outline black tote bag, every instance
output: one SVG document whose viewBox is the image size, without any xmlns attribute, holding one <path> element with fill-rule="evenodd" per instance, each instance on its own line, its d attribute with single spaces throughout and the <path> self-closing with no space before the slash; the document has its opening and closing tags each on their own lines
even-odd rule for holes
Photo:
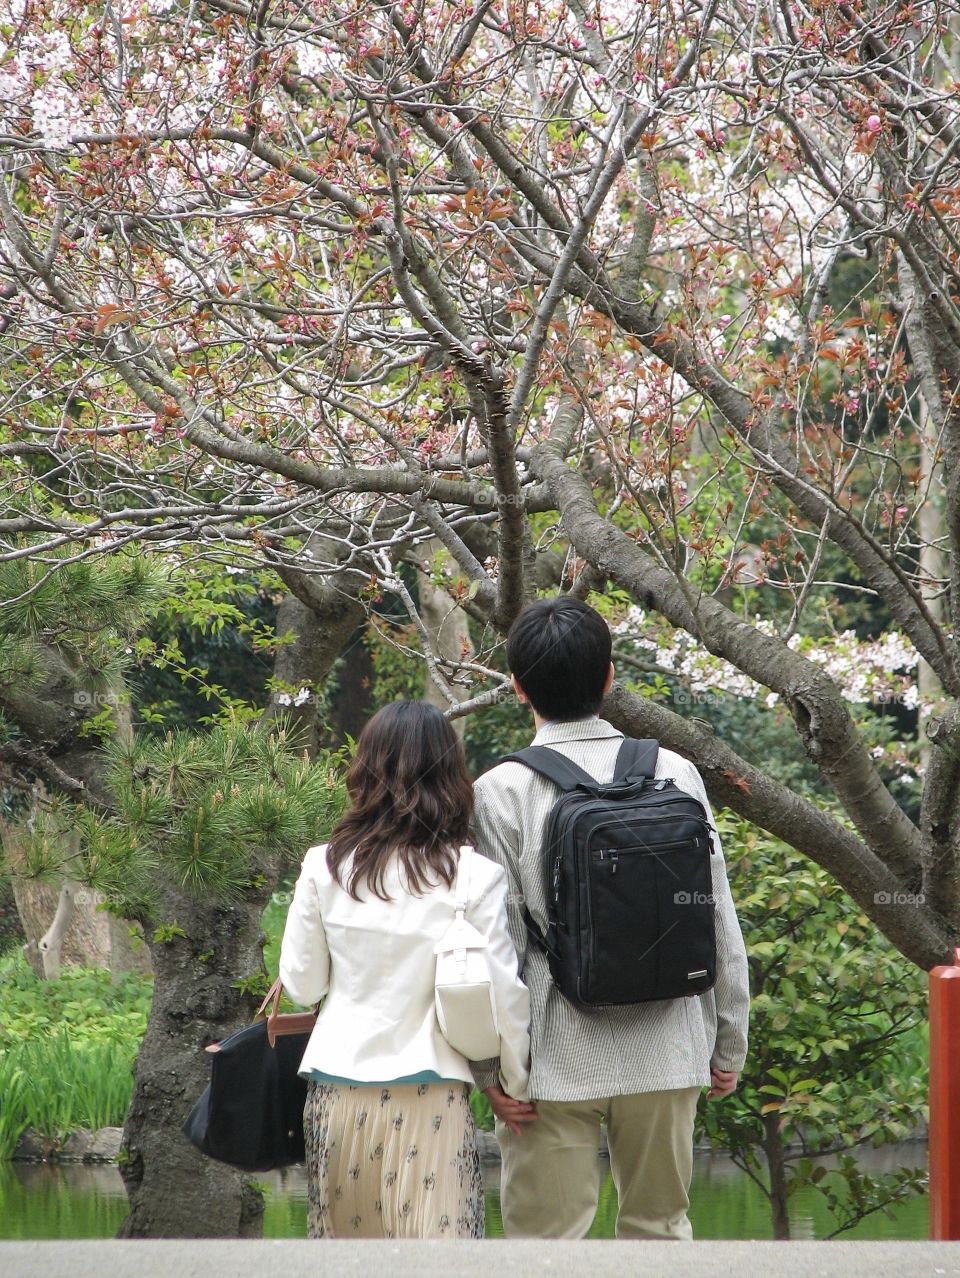
<svg viewBox="0 0 960 1278">
<path fill-rule="evenodd" d="M 272 1013 L 205 1049 L 211 1056 L 211 1081 L 192 1109 L 181 1130 L 202 1153 L 243 1170 L 264 1171 L 305 1161 L 303 1118 L 308 1083 L 297 1072 L 316 1019 L 316 1011 L 278 1015 L 281 986 L 277 980 L 258 1011 L 259 1017 L 273 995 Z"/>
</svg>

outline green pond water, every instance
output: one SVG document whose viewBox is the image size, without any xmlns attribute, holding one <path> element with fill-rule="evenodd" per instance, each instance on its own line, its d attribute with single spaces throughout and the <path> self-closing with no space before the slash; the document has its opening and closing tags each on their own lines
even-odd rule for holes
<svg viewBox="0 0 960 1278">
<path fill-rule="evenodd" d="M 0 1239 L 112 1238 L 126 1213 L 126 1197 L 118 1170 L 113 1165 L 52 1165 L 0 1162 Z M 690 1213 L 695 1237 L 703 1239 L 765 1239 L 771 1237 L 769 1208 L 761 1190 L 723 1156 L 696 1155 Z M 306 1237 L 306 1178 L 302 1166 L 275 1173 L 261 1173 L 255 1178 L 267 1187 L 264 1229 L 265 1237 Z M 892 1218 L 877 1213 L 843 1236 L 847 1238 L 876 1239 L 920 1239 L 928 1237 L 928 1206 L 926 1196 L 916 1196 L 895 1209 Z M 835 1227 L 817 1191 L 796 1193 L 791 1200 L 792 1235 L 797 1239 L 822 1238 Z M 860 1160 L 865 1169 L 880 1171 L 902 1166 L 926 1166 L 926 1147 L 922 1142 L 866 1152 Z M 591 1237 L 612 1237 L 616 1211 L 616 1193 L 607 1172 Z M 502 1237 L 498 1193 L 499 1167 L 485 1167 L 487 1236 Z"/>
</svg>

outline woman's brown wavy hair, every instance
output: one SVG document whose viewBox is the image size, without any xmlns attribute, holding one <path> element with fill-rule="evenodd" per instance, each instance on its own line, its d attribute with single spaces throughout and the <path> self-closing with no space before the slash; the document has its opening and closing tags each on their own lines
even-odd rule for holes
<svg viewBox="0 0 960 1278">
<path fill-rule="evenodd" d="M 380 709 L 362 729 L 345 783 L 352 805 L 332 830 L 327 849 L 327 864 L 332 875 L 351 896 L 359 900 L 358 885 L 364 880 L 369 890 L 382 900 L 390 899 L 384 888 L 385 869 L 393 854 L 398 855 L 410 889 L 419 895 L 442 880 L 448 887 L 454 884 L 458 847 L 466 842 L 473 809 L 473 792 L 460 739 L 440 710 L 423 701 L 397 701 Z"/>
</svg>

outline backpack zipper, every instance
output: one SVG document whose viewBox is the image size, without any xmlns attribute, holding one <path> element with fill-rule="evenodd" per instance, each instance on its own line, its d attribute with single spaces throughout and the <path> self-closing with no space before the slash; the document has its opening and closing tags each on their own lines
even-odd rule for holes
<svg viewBox="0 0 960 1278">
<path fill-rule="evenodd" d="M 608 861 L 612 867 L 611 873 L 616 873 L 619 857 L 623 855 L 654 855 L 673 848 L 691 846 L 691 840 L 672 840 L 668 842 L 654 845 L 647 848 L 628 849 L 594 849 L 593 856 L 601 863 Z M 698 835 L 693 841 L 693 846 L 700 847 L 706 841 Z"/>
<path fill-rule="evenodd" d="M 660 799 L 657 803 L 644 805 L 644 810 L 648 811 L 654 808 L 666 807 L 678 803 L 695 803 L 703 814 L 702 804 L 693 796 L 684 793 Z M 585 805 L 580 808 L 578 815 L 595 811 L 602 811 L 609 807 L 609 803 L 603 800 L 599 800 L 589 805 Z M 693 818 L 706 821 L 705 812 L 702 817 Z M 563 828 L 557 830 L 557 835 L 562 836 Z"/>
<path fill-rule="evenodd" d="M 597 834 L 608 828 L 616 827 L 623 828 L 624 824 L 623 820 L 612 820 L 596 827 L 591 832 L 591 839 L 595 839 Z M 709 832 L 712 828 L 706 819 L 692 815 L 688 818 L 703 827 L 705 831 Z M 684 845 L 689 843 L 691 839 L 673 839 L 660 846 Z M 699 841 L 700 835 L 694 837 Z"/>
</svg>

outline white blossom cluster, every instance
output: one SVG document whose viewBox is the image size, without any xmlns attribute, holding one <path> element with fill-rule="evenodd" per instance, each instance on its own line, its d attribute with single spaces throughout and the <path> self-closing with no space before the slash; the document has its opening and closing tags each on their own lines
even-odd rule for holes
<svg viewBox="0 0 960 1278">
<path fill-rule="evenodd" d="M 788 641 L 788 647 L 827 672 L 847 701 L 859 704 L 894 701 L 908 709 L 918 709 L 919 697 L 915 674 L 919 655 L 909 639 L 900 632 L 891 630 L 872 640 L 859 639 L 851 629 L 837 635 L 816 639 L 795 634 Z M 659 617 L 648 622 L 648 613 L 633 605 L 612 629 L 616 636 L 630 639 L 638 649 L 643 649 L 662 671 L 677 676 L 692 693 L 723 692 L 735 697 L 761 699 L 770 708 L 780 699 L 778 693 L 768 690 L 728 662 L 708 651 L 684 631 L 670 628 Z M 757 616 L 753 624 L 758 631 L 771 636 L 777 633 L 770 622 Z"/>
<path fill-rule="evenodd" d="M 285 692 L 281 692 L 276 695 L 276 700 L 278 704 L 285 706 L 292 706 L 298 707 L 309 701 L 312 695 L 311 691 L 307 688 L 301 687 L 296 694 L 292 695 Z"/>
</svg>

